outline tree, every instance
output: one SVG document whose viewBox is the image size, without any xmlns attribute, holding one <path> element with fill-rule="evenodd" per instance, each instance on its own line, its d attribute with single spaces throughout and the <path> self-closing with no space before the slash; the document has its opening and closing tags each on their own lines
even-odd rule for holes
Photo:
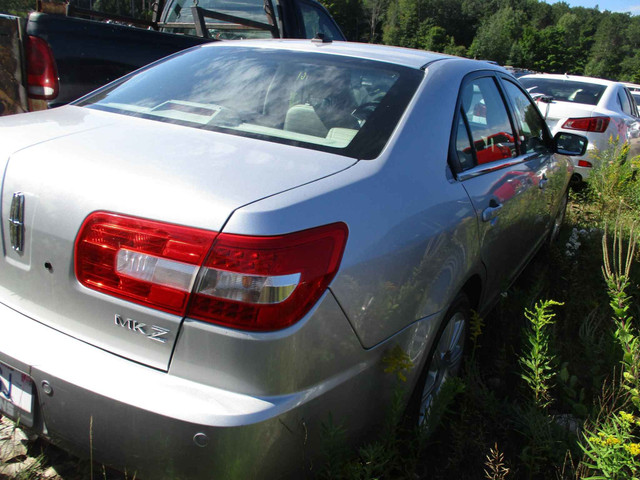
<svg viewBox="0 0 640 480">
<path fill-rule="evenodd" d="M 509 61 L 509 57 L 513 43 L 519 36 L 522 30 L 521 25 L 525 24 L 522 12 L 515 11 L 510 7 L 503 7 L 481 25 L 474 40 L 469 50 L 469 55 L 474 58 L 492 60 L 504 65 Z"/>
<path fill-rule="evenodd" d="M 366 15 L 368 27 L 369 27 L 368 38 L 368 42 L 373 43 L 377 42 L 378 38 L 378 32 L 380 25 L 388 4 L 388 0 L 363 0 L 363 10 Z"/>
<path fill-rule="evenodd" d="M 1 8 L 0 13 L 7 13 L 13 15 L 21 16 L 25 16 L 30 10 L 35 10 L 35 0 L 4 0 L 2 10 Z"/>
<path fill-rule="evenodd" d="M 418 34 L 421 22 L 419 17 L 421 0 L 391 0 L 387 14 L 387 21 L 383 28 L 383 43 L 390 45 L 394 45 L 413 48 L 418 48 Z"/>
<path fill-rule="evenodd" d="M 594 43 L 590 53 L 590 59 L 585 68 L 585 75 L 611 79 L 617 79 L 620 73 L 621 64 L 628 52 L 628 48 L 625 48 L 626 44 L 625 34 L 630 22 L 630 14 L 625 14 L 605 12 L 596 32 Z"/>
<path fill-rule="evenodd" d="M 340 27 L 346 38 L 351 41 L 360 41 L 364 33 L 368 30 L 361 0 L 321 0 L 321 2 L 327 9 L 334 18 Z"/>
</svg>

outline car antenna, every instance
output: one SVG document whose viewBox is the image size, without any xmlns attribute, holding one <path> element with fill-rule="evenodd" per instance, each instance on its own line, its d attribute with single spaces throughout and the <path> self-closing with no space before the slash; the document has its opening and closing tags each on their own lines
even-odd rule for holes
<svg viewBox="0 0 640 480">
<path fill-rule="evenodd" d="M 323 33 L 318 32 L 312 39 L 311 41 L 315 43 L 332 43 L 332 40 L 329 38 Z"/>
</svg>

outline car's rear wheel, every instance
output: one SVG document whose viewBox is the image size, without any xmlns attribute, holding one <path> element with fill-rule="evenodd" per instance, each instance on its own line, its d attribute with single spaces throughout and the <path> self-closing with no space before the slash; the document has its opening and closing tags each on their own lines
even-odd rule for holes
<svg viewBox="0 0 640 480">
<path fill-rule="evenodd" d="M 423 426 L 428 422 L 433 403 L 448 379 L 457 376 L 462 363 L 468 325 L 470 317 L 470 308 L 468 298 L 463 294 L 459 294 L 452 303 L 443 321 L 438 335 L 433 345 L 428 359 L 421 374 L 409 404 L 408 411 L 410 422 L 416 422 L 418 426 Z"/>
</svg>

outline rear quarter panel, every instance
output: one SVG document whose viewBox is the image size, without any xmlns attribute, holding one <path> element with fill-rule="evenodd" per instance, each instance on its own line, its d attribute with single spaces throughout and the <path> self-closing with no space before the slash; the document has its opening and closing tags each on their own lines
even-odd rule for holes
<svg viewBox="0 0 640 480">
<path fill-rule="evenodd" d="M 429 67 L 426 78 L 386 149 L 378 159 L 361 162 L 339 174 L 247 206 L 234 213 L 225 228 L 225 232 L 265 235 L 299 230 L 341 220 L 349 226 L 349 237 L 340 271 L 330 288 L 352 323 L 364 347 L 370 348 L 413 322 L 445 310 L 465 282 L 473 273 L 480 272 L 476 215 L 464 189 L 453 177 L 447 164 L 448 146 L 459 82 L 468 70 L 463 60 L 445 60 Z"/>
</svg>

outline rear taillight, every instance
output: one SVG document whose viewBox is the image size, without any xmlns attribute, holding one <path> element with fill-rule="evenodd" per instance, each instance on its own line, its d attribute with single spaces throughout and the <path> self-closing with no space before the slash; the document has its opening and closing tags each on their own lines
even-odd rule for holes
<svg viewBox="0 0 640 480">
<path fill-rule="evenodd" d="M 578 166 L 581 167 L 592 168 L 593 166 L 591 162 L 584 160 L 579 160 L 578 162 Z"/>
<path fill-rule="evenodd" d="M 75 272 L 81 284 L 92 289 L 161 310 L 235 328 L 259 331 L 277 330 L 291 325 L 302 318 L 320 298 L 338 270 L 348 235 L 346 224 L 338 223 L 286 235 L 263 237 L 223 234 L 108 213 L 98 212 L 89 216 L 81 228 L 75 246 Z"/>
<path fill-rule="evenodd" d="M 90 215 L 82 226 L 75 245 L 75 268 L 76 276 L 82 285 L 112 295 L 180 315 L 185 313 L 189 296 L 199 267 L 204 260 L 217 233 L 102 212 L 97 212 Z"/>
<path fill-rule="evenodd" d="M 216 241 L 200 275 L 189 310 L 189 316 L 203 320 L 233 327 L 254 330 L 273 330 L 283 328 L 294 323 L 310 310 L 326 289 L 338 270 L 348 235 L 347 227 L 343 222 L 286 235 L 270 237 L 252 237 L 221 234 Z"/>
<path fill-rule="evenodd" d="M 47 100 L 51 100 L 57 97 L 59 92 L 59 88 L 58 75 L 55 61 L 50 47 L 47 42 L 40 38 L 32 36 L 28 36 L 27 46 L 26 50 L 27 54 L 27 86 L 28 96 L 33 99 Z"/>
<path fill-rule="evenodd" d="M 563 124 L 562 128 L 582 131 L 595 132 L 601 133 L 606 131 L 610 121 L 610 117 L 586 117 L 582 118 L 570 118 Z"/>
</svg>

